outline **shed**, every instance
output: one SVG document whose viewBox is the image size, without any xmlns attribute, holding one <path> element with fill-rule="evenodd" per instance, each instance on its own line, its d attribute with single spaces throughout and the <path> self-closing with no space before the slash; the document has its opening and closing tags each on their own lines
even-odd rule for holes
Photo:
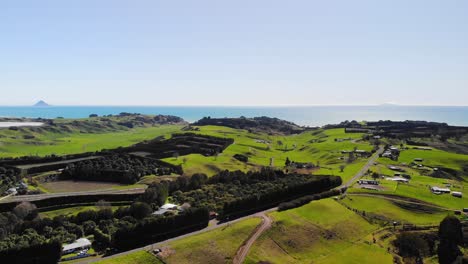
<svg viewBox="0 0 468 264">
<path fill-rule="evenodd" d="M 64 245 L 62 250 L 63 254 L 69 254 L 75 252 L 79 250 L 87 249 L 91 248 L 92 243 L 86 238 L 80 238 L 73 243 L 71 244 Z"/>
</svg>

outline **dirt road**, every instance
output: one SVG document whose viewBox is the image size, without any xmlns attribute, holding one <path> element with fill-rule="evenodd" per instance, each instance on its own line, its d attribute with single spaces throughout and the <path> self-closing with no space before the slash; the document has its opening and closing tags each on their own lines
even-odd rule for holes
<svg viewBox="0 0 468 264">
<path fill-rule="evenodd" d="M 248 240 L 241 246 L 236 254 L 235 258 L 234 256 L 233 264 L 242 264 L 245 260 L 251 248 L 255 241 L 259 238 L 261 234 L 270 228 L 271 228 L 273 221 L 268 215 L 263 212 L 256 215 L 254 216 L 260 217 L 262 218 L 262 222 L 260 226 L 256 228 Z"/>
</svg>

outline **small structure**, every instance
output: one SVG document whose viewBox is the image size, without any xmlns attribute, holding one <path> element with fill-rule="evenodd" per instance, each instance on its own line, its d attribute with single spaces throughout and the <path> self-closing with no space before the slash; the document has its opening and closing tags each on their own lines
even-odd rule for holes
<svg viewBox="0 0 468 264">
<path fill-rule="evenodd" d="M 218 217 L 218 213 L 214 212 L 215 211 L 211 211 L 210 210 L 209 215 L 210 220 L 216 219 Z"/>
<path fill-rule="evenodd" d="M 73 244 L 64 245 L 62 250 L 63 254 L 68 254 L 76 252 L 76 251 L 90 249 L 92 244 L 87 238 L 81 238 L 72 243 Z"/>
<path fill-rule="evenodd" d="M 363 185 L 379 185 L 379 182 L 375 180 L 369 180 L 363 179 L 365 180 L 360 180 L 359 179 L 358 184 Z"/>
<path fill-rule="evenodd" d="M 462 192 L 452 192 L 452 194 L 451 192 L 452 196 L 459 198 L 462 198 L 463 196 Z"/>
<path fill-rule="evenodd" d="M 18 192 L 16 188 L 11 188 L 9 189 L 5 192 L 7 195 L 17 195 Z"/>
<path fill-rule="evenodd" d="M 391 178 L 386 178 L 387 180 L 403 183 L 409 183 L 409 180 L 405 178 L 401 177 L 395 177 Z"/>
<path fill-rule="evenodd" d="M 176 206 L 178 205 L 168 203 L 160 207 L 159 210 L 156 211 L 152 214 L 155 215 L 164 215 L 166 212 L 171 211 L 176 212 L 174 211 L 179 211 L 179 206 Z"/>
<path fill-rule="evenodd" d="M 414 161 L 417 162 L 422 162 L 425 160 L 421 158 L 415 158 Z"/>
<path fill-rule="evenodd" d="M 431 188 L 431 192 L 435 194 L 442 194 L 451 193 L 451 190 L 448 188 L 442 188 L 434 186 L 432 187 Z"/>
</svg>

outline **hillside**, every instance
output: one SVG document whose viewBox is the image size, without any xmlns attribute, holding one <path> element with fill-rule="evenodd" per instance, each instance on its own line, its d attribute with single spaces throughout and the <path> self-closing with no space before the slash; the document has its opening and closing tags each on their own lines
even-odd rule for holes
<svg viewBox="0 0 468 264">
<path fill-rule="evenodd" d="M 298 134 L 305 131 L 306 129 L 292 122 L 287 121 L 276 118 L 272 118 L 263 116 L 264 117 L 245 118 L 247 117 L 233 118 L 214 118 L 206 117 L 192 124 L 198 126 L 207 126 L 211 125 L 228 127 L 236 129 L 243 129 L 247 130 L 251 132 L 262 132 L 270 134 L 283 134 L 287 135 L 292 134 Z"/>
</svg>

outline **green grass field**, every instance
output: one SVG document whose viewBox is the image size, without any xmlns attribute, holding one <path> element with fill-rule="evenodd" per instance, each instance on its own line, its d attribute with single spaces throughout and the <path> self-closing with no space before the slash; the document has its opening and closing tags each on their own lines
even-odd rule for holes
<svg viewBox="0 0 468 264">
<path fill-rule="evenodd" d="M 72 216 L 76 215 L 81 212 L 89 210 L 99 210 L 99 208 L 95 206 L 74 206 L 76 207 L 72 207 L 61 209 L 48 211 L 40 212 L 39 215 L 44 218 L 47 217 L 52 219 L 54 217 L 63 215 L 64 216 Z M 121 206 L 111 206 L 112 210 L 116 210 Z"/>
<path fill-rule="evenodd" d="M 403 223 L 409 223 L 419 225 L 437 225 L 450 213 L 446 211 L 424 208 L 417 208 L 411 209 L 403 208 L 392 202 L 378 197 L 348 196 L 342 200 L 343 203 L 352 208 L 360 211 L 364 211 L 367 213 L 374 214 L 386 218 L 390 221 L 395 221 Z"/>
<path fill-rule="evenodd" d="M 0 157 L 39 156 L 43 156 L 53 154 L 59 155 L 72 154 L 97 151 L 104 149 L 110 149 L 122 146 L 129 146 L 145 140 L 150 140 L 162 135 L 169 137 L 172 133 L 180 131 L 181 126 L 175 125 L 164 125 L 155 127 L 135 128 L 130 130 L 113 132 L 85 134 L 77 131 L 58 133 L 34 133 L 35 139 L 23 139 L 19 132 L 6 129 L 0 129 Z"/>
<path fill-rule="evenodd" d="M 251 218 L 235 223 L 231 225 L 200 234 L 181 239 L 162 246 L 163 248 L 168 247 L 172 253 L 168 257 L 163 259 L 165 263 L 184 264 L 193 264 L 198 263 L 202 264 L 219 263 L 232 263 L 232 260 L 237 250 L 249 236 L 251 233 L 261 221 L 259 218 Z"/>
<path fill-rule="evenodd" d="M 468 176 L 463 173 L 463 167 L 468 161 L 468 156 L 444 151 L 436 149 L 430 151 L 409 149 L 402 151 L 399 160 L 395 161 L 385 158 L 378 158 L 378 165 L 371 167 L 371 170 L 382 175 L 392 176 L 396 173 L 388 168 L 389 164 L 403 168 L 406 172 L 405 173 L 411 176 L 410 184 L 400 184 L 382 179 L 380 181 L 381 185 L 385 190 L 378 193 L 390 194 L 413 198 L 451 209 L 456 209 L 460 210 L 468 204 L 468 189 L 467 182 Z M 443 167 L 456 170 L 462 175 L 463 180 L 436 178 L 431 176 L 434 167 L 442 168 Z M 463 198 L 456 198 L 449 194 L 437 195 L 433 194 L 430 190 L 431 186 L 445 187 L 449 183 L 451 191 L 463 192 Z M 420 168 L 409 165 L 415 158 L 422 158 L 424 167 Z M 351 192 L 376 192 L 354 188 L 349 190 Z"/>
<path fill-rule="evenodd" d="M 96 262 L 96 264 L 150 264 L 164 264 L 161 261 L 150 253 L 145 251 L 139 251 L 137 252 L 118 257 L 107 260 L 104 260 Z"/>
<path fill-rule="evenodd" d="M 386 253 L 385 249 L 373 244 L 364 242 L 370 241 L 371 233 L 379 228 L 370 224 L 364 219 L 333 200 L 327 199 L 314 202 L 299 208 L 282 212 L 275 212 L 271 214 L 275 221 L 273 227 L 261 236 L 254 245 L 245 263 L 257 263 L 261 261 L 266 261 L 270 263 L 310 263 L 313 259 L 313 263 L 392 263 L 392 256 Z"/>
<path fill-rule="evenodd" d="M 318 171 L 313 172 L 317 174 L 331 174 L 342 176 L 344 180 L 351 178 L 355 173 L 361 169 L 366 160 L 364 159 L 358 159 L 354 162 L 350 164 L 338 159 L 344 155 L 340 154 L 342 150 L 352 150 L 355 148 L 370 151 L 373 147 L 366 142 L 361 142 L 362 134 L 346 134 L 344 129 L 319 130 L 290 136 L 269 135 L 262 133 L 249 133 L 248 131 L 216 126 L 202 126 L 197 133 L 220 137 L 234 138 L 235 143 L 231 145 L 222 153 L 217 157 L 207 157 L 195 154 L 177 158 L 168 158 L 164 160 L 177 165 L 182 165 L 186 174 L 190 175 L 196 172 L 202 172 L 212 176 L 221 170 L 240 170 L 244 171 L 254 169 L 260 166 L 269 166 L 271 157 L 273 160 L 273 166 L 283 168 L 287 157 L 292 161 L 303 162 L 310 162 L 314 164 L 319 163 L 322 168 Z M 249 157 L 249 162 L 245 164 L 234 159 L 234 154 L 242 154 Z M 344 172 L 340 172 L 340 165 L 346 165 Z M 341 142 L 334 139 L 349 139 Z"/>
</svg>

